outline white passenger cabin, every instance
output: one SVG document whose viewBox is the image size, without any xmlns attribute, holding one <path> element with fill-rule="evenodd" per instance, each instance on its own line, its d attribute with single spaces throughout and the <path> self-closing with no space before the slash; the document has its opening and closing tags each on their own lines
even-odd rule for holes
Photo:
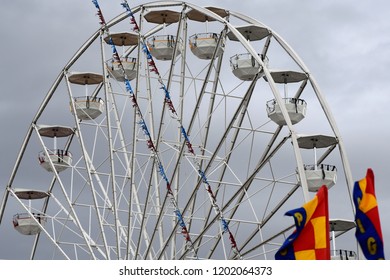
<svg viewBox="0 0 390 280">
<path fill-rule="evenodd" d="M 47 220 L 45 214 L 41 213 L 34 213 L 30 212 L 28 213 L 18 213 L 13 216 L 13 225 L 15 229 L 20 233 L 24 235 L 35 235 L 40 233 Z M 48 193 L 42 191 L 23 189 L 15 189 L 13 192 L 19 199 L 24 200 L 32 200 L 43 199 L 47 197 Z"/>
<path fill-rule="evenodd" d="M 182 40 L 181 39 L 177 40 L 175 36 L 171 35 L 158 35 L 148 38 L 147 42 L 148 48 L 153 57 L 159 60 L 172 60 L 175 53 L 175 47 L 176 49 L 176 57 L 180 54 L 183 46 Z"/>
<path fill-rule="evenodd" d="M 329 226 L 332 244 L 331 256 L 331 260 L 358 260 L 358 256 L 356 252 L 352 250 L 337 248 L 336 241 L 336 237 L 356 228 L 356 226 L 355 222 L 351 220 L 339 219 L 330 219 L 329 222 Z"/>
<path fill-rule="evenodd" d="M 100 85 L 103 81 L 103 75 L 95 73 L 87 72 L 72 72 L 68 77 L 69 82 L 73 84 L 81 85 L 85 86 L 86 90 L 85 96 L 77 97 L 73 99 L 76 115 L 80 120 L 87 120 L 94 119 L 101 115 L 104 110 L 104 102 L 102 99 L 95 96 L 89 96 L 87 89 L 88 85 Z M 71 111 L 73 115 L 74 113 L 73 105 L 71 101 L 70 106 Z"/>
<path fill-rule="evenodd" d="M 308 190 L 311 192 L 317 192 L 321 186 L 326 185 L 328 189 L 334 186 L 337 180 L 337 167 L 333 165 L 323 164 L 313 165 L 304 165 L 305 173 L 308 186 Z"/>
<path fill-rule="evenodd" d="M 75 107 L 77 116 L 80 120 L 84 120 L 95 119 L 101 115 L 104 110 L 104 102 L 101 98 L 95 97 L 86 96 L 84 97 L 78 97 L 74 98 Z M 71 111 L 73 114 L 73 109 L 71 106 Z"/>
<path fill-rule="evenodd" d="M 58 149 L 57 146 L 57 138 L 62 137 L 68 137 L 74 133 L 73 129 L 69 127 L 61 126 L 54 125 L 54 126 L 38 126 L 38 132 L 42 137 L 46 137 L 53 138 L 54 142 L 54 149 L 49 149 L 47 148 L 39 153 L 38 159 L 40 164 L 43 168 L 49 172 L 53 172 L 53 166 L 57 173 L 63 171 L 71 166 L 72 162 L 72 154 L 68 150 Z"/>
<path fill-rule="evenodd" d="M 189 45 L 192 52 L 195 56 L 201 59 L 208 60 L 212 58 L 215 52 L 215 57 L 219 56 L 223 53 L 225 46 L 225 37 L 219 38 L 221 36 L 214 32 L 209 32 L 208 27 L 208 23 L 218 20 L 213 15 L 215 15 L 218 17 L 224 18 L 228 16 L 228 12 L 224 9 L 219 8 L 215 7 L 204 7 L 208 10 L 206 14 L 201 11 L 192 9 L 187 14 L 188 19 L 195 21 L 206 23 L 205 24 L 206 29 L 204 33 L 200 33 L 194 34 L 189 38 Z M 208 13 L 212 12 L 212 15 Z M 220 42 L 218 42 L 220 38 Z"/>
<path fill-rule="evenodd" d="M 120 82 L 124 82 L 126 77 L 128 81 L 134 80 L 136 78 L 137 74 L 137 59 L 134 57 L 121 57 L 120 62 L 118 61 L 113 61 L 109 64 L 108 71 L 109 75 L 116 80 Z"/>
<path fill-rule="evenodd" d="M 261 71 L 262 67 L 258 61 L 251 55 L 248 53 L 245 53 L 241 54 L 237 54 L 231 57 L 230 60 L 230 64 L 232 71 L 235 76 L 241 80 L 246 81 L 250 81 L 254 79 L 255 75 L 259 73 Z"/>
<path fill-rule="evenodd" d="M 307 182 L 309 192 L 316 192 L 324 185 L 329 189 L 336 184 L 337 176 L 337 170 L 336 166 L 331 165 L 327 164 L 317 164 L 317 157 L 316 153 L 318 148 L 325 148 L 330 147 L 338 143 L 336 137 L 324 135 L 299 135 L 297 139 L 298 141 L 298 146 L 303 149 L 313 149 L 314 153 L 314 164 L 304 165 L 304 170 Z M 300 181 L 300 176 L 298 176 L 298 180 Z"/>
<path fill-rule="evenodd" d="M 155 35 L 148 38 L 147 41 L 148 48 L 153 57 L 159 60 L 172 60 L 176 49 L 176 56 L 180 55 L 182 48 L 182 40 L 175 37 L 177 36 L 163 34 L 165 35 Z M 174 11 L 165 9 L 167 10 L 155 10 L 150 11 L 144 16 L 145 20 L 151 23 L 160 24 L 162 25 L 164 32 L 166 32 L 166 24 L 170 24 L 179 22 L 181 17 L 181 13 Z"/>
<path fill-rule="evenodd" d="M 292 124 L 294 125 L 304 119 L 307 111 L 307 105 L 306 101 L 302 99 L 290 98 L 283 98 L 284 105 L 287 111 Z M 266 109 L 268 117 L 275 123 L 280 126 L 286 125 L 286 121 L 284 117 L 280 106 L 274 98 L 266 103 Z"/>
<path fill-rule="evenodd" d="M 245 81 L 250 81 L 254 79 L 255 75 L 261 72 L 262 68 L 261 64 L 249 53 L 244 53 L 240 54 L 236 54 L 230 58 L 230 63 L 233 74 L 238 78 Z M 252 24 L 248 25 L 235 27 L 238 32 L 242 35 L 241 39 L 239 35 L 230 31 L 227 33 L 227 37 L 232 41 L 239 41 L 243 39 L 249 42 L 262 40 L 270 34 L 269 30 L 267 28 Z M 264 55 L 258 54 L 259 58 L 265 63 L 267 63 L 267 60 Z M 261 77 L 262 75 L 258 76 Z"/>
<path fill-rule="evenodd" d="M 119 62 L 114 59 L 108 62 L 108 69 L 109 75 L 117 81 L 124 82 L 126 76 L 129 81 L 135 79 L 137 75 L 137 59 L 134 57 L 130 57 L 127 55 L 122 55 Z M 113 45 L 121 47 L 124 49 L 125 47 L 137 46 L 139 41 L 139 35 L 134 32 L 121 32 L 119 33 L 112 33 L 104 38 L 105 42 L 110 45 Z M 124 54 L 124 50 L 122 51 Z"/>
<path fill-rule="evenodd" d="M 297 98 L 291 98 L 287 96 L 287 84 L 292 83 L 302 82 L 307 80 L 307 74 L 300 72 L 282 70 L 284 71 L 277 71 L 269 71 L 274 82 L 278 84 L 284 84 L 284 93 L 283 104 L 278 104 L 276 99 L 269 100 L 266 104 L 266 108 L 268 117 L 273 121 L 280 126 L 286 125 L 287 124 L 286 120 L 283 115 L 282 111 L 281 106 L 285 106 L 287 112 L 292 124 L 296 124 L 305 118 L 307 110 L 307 104 L 305 100 Z"/>
<path fill-rule="evenodd" d="M 220 36 L 216 33 L 199 33 L 192 35 L 189 39 L 189 43 L 192 53 L 196 56 L 201 59 L 207 60 L 212 58 L 215 51 L 215 57 L 217 57 L 223 53 L 225 45 L 225 39 L 221 37 L 221 41 L 222 42 L 218 43 Z"/>
</svg>

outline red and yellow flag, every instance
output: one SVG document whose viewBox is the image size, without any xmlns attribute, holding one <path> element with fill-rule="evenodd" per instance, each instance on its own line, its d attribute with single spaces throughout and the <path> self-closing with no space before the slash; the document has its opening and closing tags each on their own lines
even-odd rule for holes
<svg viewBox="0 0 390 280">
<path fill-rule="evenodd" d="M 322 186 L 318 191 L 315 197 L 300 208 L 288 211 L 285 215 L 294 217 L 296 229 L 287 239 L 275 255 L 275 259 L 280 260 L 330 260 L 329 218 L 328 205 L 328 190 L 326 186 Z"/>
<path fill-rule="evenodd" d="M 365 178 L 355 182 L 353 193 L 353 198 L 356 209 L 355 221 L 356 223 L 356 231 L 355 235 L 366 259 L 371 260 L 384 259 L 383 237 L 382 234 L 379 214 L 375 191 L 374 176 L 372 169 L 368 169 Z"/>
</svg>

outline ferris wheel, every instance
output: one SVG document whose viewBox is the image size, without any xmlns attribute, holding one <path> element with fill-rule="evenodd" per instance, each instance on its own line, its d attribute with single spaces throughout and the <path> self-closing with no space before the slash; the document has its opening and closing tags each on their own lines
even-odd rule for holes
<svg viewBox="0 0 390 280">
<path fill-rule="evenodd" d="M 98 1 L 94 1 L 101 26 L 79 49 L 64 67 L 48 92 L 30 125 L 7 185 L 1 206 L 1 229 L 14 226 L 16 239 L 27 238 L 30 245 L 24 252 L 26 258 L 37 259 L 271 259 L 293 228 L 293 221 L 283 215 L 286 211 L 299 207 L 311 198 L 322 185 L 326 185 L 335 202 L 329 201 L 331 219 L 333 250 L 338 249 L 336 240 L 353 228 L 353 206 L 350 195 L 353 182 L 344 145 L 328 105 L 314 77 L 296 53 L 274 30 L 253 18 L 224 8 L 200 7 L 191 3 L 171 1 L 151 2 L 132 8 L 123 0 L 124 13 L 107 22 Z M 354 248 L 341 248 L 352 257 Z M 341 250 L 333 258 L 340 258 Z"/>
</svg>

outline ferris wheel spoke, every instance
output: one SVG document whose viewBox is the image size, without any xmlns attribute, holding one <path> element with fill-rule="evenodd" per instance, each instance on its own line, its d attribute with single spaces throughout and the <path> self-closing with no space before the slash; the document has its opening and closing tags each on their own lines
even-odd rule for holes
<svg viewBox="0 0 390 280">
<path fill-rule="evenodd" d="M 248 236 L 247 240 L 244 241 L 240 248 L 244 249 L 249 243 L 261 230 L 266 224 L 280 208 L 289 198 L 294 192 L 298 190 L 299 186 L 298 183 L 297 185 L 295 185 L 277 205 L 271 210 L 267 216 L 263 218 L 259 224 L 259 226 Z M 262 239 L 262 242 L 266 243 L 269 241 L 265 242 Z"/>
<path fill-rule="evenodd" d="M 200 95 L 197 99 L 197 104 L 200 104 L 203 95 L 205 91 L 205 87 L 207 83 L 209 75 L 211 74 L 212 67 L 212 63 L 211 61 L 209 69 L 206 76 L 207 76 L 204 83 L 203 84 L 203 88 L 201 91 Z M 193 115 L 190 122 L 189 128 L 190 129 L 186 131 L 190 131 L 191 127 L 194 122 L 197 111 L 194 111 Z M 172 181 L 173 179 L 179 163 L 179 160 L 177 160 L 175 166 L 172 177 Z M 174 236 L 174 232 L 175 230 L 173 230 L 170 235 L 166 243 L 164 244 L 167 244 Z M 179 159 L 184 150 L 185 144 L 183 142 L 179 156 Z M 196 105 L 195 108 L 198 108 L 199 106 L 200 105 Z M 187 207 L 185 207 L 183 212 L 185 212 Z M 161 253 L 159 258 L 163 257 L 162 256 Z M 193 195 L 197 194 L 194 191 Z M 173 227 L 173 229 L 177 228 L 175 227 Z M 188 200 L 191 201 L 191 200 L 192 199 Z"/>
<path fill-rule="evenodd" d="M 210 95 L 210 99 L 207 114 L 207 119 L 204 125 L 203 137 L 201 140 L 201 146 L 202 148 L 200 153 L 200 157 L 204 157 L 208 142 L 211 126 L 213 115 L 215 100 L 215 96 L 213 93 L 217 92 L 217 89 L 219 85 L 219 77 L 221 69 L 223 58 L 222 60 L 223 54 L 218 57 L 215 69 L 214 83 L 213 81 L 212 86 L 212 94 Z M 212 65 L 214 64 L 214 57 L 210 63 L 210 66 L 206 76 L 205 82 L 202 87 L 200 97 L 197 99 L 200 101 L 202 100 L 201 96 L 205 95 L 207 82 L 211 74 Z M 190 211 L 190 216 L 193 217 L 193 211 L 195 207 L 196 197 L 192 201 L 192 206 L 189 207 Z M 189 128 L 191 128 L 195 120 L 194 115 L 191 119 Z M 199 166 L 203 167 L 203 159 L 201 159 L 199 165 Z M 197 181 L 199 182 L 196 187 L 197 190 L 201 181 Z M 191 228 L 191 219 L 188 226 Z M 204 172 L 207 172 L 207 166 Z M 194 107 L 198 109 L 198 106 Z M 211 158 L 210 162 L 213 160 Z M 181 147 L 184 148 L 184 145 Z M 224 36 L 223 34 L 220 36 Z"/>
<path fill-rule="evenodd" d="M 247 107 L 253 93 L 256 83 L 255 79 L 251 84 L 246 93 L 241 103 L 238 107 L 230 122 L 215 151 L 213 152 L 214 158 L 212 157 L 209 162 L 209 163 L 205 169 L 205 172 L 207 172 L 219 151 L 226 139 L 228 134 L 230 133 L 237 118 L 238 118 L 237 123 L 237 127 L 241 127 Z M 230 141 L 230 147 L 227 149 L 226 154 L 225 163 L 220 173 L 219 179 L 216 181 L 222 182 L 228 165 L 239 134 L 239 129 L 235 129 L 231 140 Z M 204 226 L 206 225 L 211 214 L 212 207 L 210 206 L 206 216 Z M 219 189 L 221 184 L 219 183 L 216 188 L 216 192 L 215 195 L 218 196 Z M 201 238 L 198 242 L 201 243 Z"/>
<path fill-rule="evenodd" d="M 238 196 L 238 201 L 242 200 L 245 194 L 244 191 L 248 189 L 253 181 L 256 175 L 260 170 L 268 161 L 272 156 L 275 153 L 282 147 L 287 138 L 284 138 L 281 143 L 279 143 L 269 154 L 268 152 L 263 155 L 263 158 L 258 164 L 254 170 L 248 178 L 240 187 L 231 197 L 227 202 L 225 202 L 222 208 L 222 211 L 225 211 Z M 217 217 L 213 217 L 215 218 L 209 219 L 207 225 L 204 226 L 202 231 L 199 234 L 198 238 L 194 239 L 194 243 L 198 242 L 201 237 L 216 221 Z M 237 205 L 230 211 L 231 213 L 229 218 L 231 219 L 237 209 Z M 269 146 L 267 147 L 271 148 L 272 144 L 276 137 L 274 134 L 274 139 L 272 139 Z M 216 245 L 219 241 L 219 237 L 215 243 Z M 280 131 L 280 127 L 276 130 Z"/>
</svg>

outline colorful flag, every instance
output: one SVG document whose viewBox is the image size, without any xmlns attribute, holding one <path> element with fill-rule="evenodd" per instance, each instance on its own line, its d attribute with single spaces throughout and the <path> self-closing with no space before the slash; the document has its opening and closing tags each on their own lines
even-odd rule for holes
<svg viewBox="0 0 390 280">
<path fill-rule="evenodd" d="M 326 186 L 322 186 L 318 191 L 315 197 L 310 201 L 306 203 L 300 208 L 288 211 L 285 215 L 294 217 L 296 229 L 287 239 L 275 255 L 275 259 L 280 260 L 330 260 L 330 254 L 329 224 L 328 201 L 328 190 Z"/>
<path fill-rule="evenodd" d="M 368 169 L 367 172 L 366 177 L 360 180 L 355 182 L 353 192 L 353 198 L 356 209 L 356 214 L 355 218 L 356 226 L 356 232 L 355 234 L 365 257 L 369 260 L 373 260 L 384 259 L 383 239 L 380 222 L 378 207 L 375 193 L 374 174 L 372 169 Z"/>
</svg>

